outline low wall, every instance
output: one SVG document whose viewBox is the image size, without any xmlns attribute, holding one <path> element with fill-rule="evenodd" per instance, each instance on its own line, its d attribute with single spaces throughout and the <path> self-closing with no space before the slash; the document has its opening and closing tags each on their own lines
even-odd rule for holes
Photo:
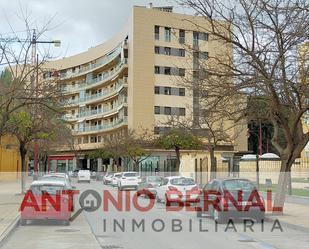
<svg viewBox="0 0 309 249">
<path fill-rule="evenodd" d="M 259 173 L 260 183 L 265 183 L 266 179 L 271 179 L 273 183 L 277 183 L 278 181 L 281 164 L 281 160 L 259 160 Z M 256 179 L 256 160 L 250 161 L 240 161 L 239 166 L 239 177 L 243 177 L 255 181 Z M 297 160 L 292 167 L 291 174 L 292 178 L 309 178 L 309 160 Z"/>
</svg>

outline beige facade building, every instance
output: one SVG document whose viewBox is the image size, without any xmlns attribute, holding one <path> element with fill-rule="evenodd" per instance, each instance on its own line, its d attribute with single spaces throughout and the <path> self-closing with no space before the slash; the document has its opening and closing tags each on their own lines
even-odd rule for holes
<svg viewBox="0 0 309 249">
<path fill-rule="evenodd" d="M 101 147 L 105 140 L 114 136 L 120 136 L 130 130 L 146 129 L 158 135 L 168 129 L 166 122 L 171 116 L 177 116 L 181 119 L 189 119 L 195 116 L 192 90 L 183 87 L 180 83 L 184 77 L 194 77 L 194 70 L 198 70 L 195 64 L 196 59 L 206 62 L 210 56 L 215 57 L 229 50 L 224 45 L 211 39 L 208 34 L 198 29 L 192 22 L 203 26 L 204 18 L 174 13 L 172 7 L 141 7 L 135 6 L 132 10 L 131 16 L 122 31 L 106 42 L 80 54 L 55 61 L 49 63 L 48 67 L 53 69 L 45 77 L 57 77 L 64 93 L 64 98 L 63 102 L 66 112 L 63 117 L 71 127 L 74 138 L 74 144 L 80 155 L 76 157 L 69 149 L 60 151 L 54 158 L 61 167 L 76 167 L 76 162 L 84 167 L 101 170 L 101 165 L 106 163 L 99 159 L 95 162 L 85 159 L 82 154 Z M 247 150 L 246 127 L 241 127 L 243 131 L 238 140 L 225 146 L 224 150 L 232 151 Z M 162 160 L 175 158 L 173 152 L 161 152 L 154 153 L 154 157 L 150 160 L 153 167 L 162 163 Z M 51 167 L 57 167 L 54 161 Z M 196 53 L 191 53 L 192 49 Z"/>
</svg>

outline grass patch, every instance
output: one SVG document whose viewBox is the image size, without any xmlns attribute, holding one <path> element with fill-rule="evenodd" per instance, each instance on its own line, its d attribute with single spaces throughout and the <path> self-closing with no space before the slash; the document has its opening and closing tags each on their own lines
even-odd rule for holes
<svg viewBox="0 0 309 249">
<path fill-rule="evenodd" d="M 299 189 L 293 188 L 292 191 L 292 195 L 296 196 L 305 197 L 309 197 L 309 189 Z M 273 193 L 277 193 L 276 192 L 277 185 L 275 184 L 274 183 L 270 189 L 268 186 L 268 189 L 265 185 L 261 184 L 259 190 L 262 191 L 272 190 Z"/>
<path fill-rule="evenodd" d="M 309 178 L 292 178 L 292 182 L 307 183 L 309 183 Z"/>
</svg>

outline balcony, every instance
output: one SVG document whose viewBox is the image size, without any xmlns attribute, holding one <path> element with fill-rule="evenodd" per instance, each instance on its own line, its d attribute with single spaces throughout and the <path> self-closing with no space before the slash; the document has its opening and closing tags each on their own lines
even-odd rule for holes
<svg viewBox="0 0 309 249">
<path fill-rule="evenodd" d="M 100 109 L 85 111 L 87 112 L 80 112 L 82 113 L 71 115 L 73 114 L 67 114 L 62 117 L 64 120 L 69 121 L 74 121 L 80 118 L 95 118 L 95 116 L 106 116 L 118 111 L 123 105 L 127 104 L 127 97 L 124 97 L 122 100 L 112 106 L 107 106 Z"/>
<path fill-rule="evenodd" d="M 126 116 L 122 118 L 110 123 L 106 124 L 93 126 L 89 126 L 77 129 L 74 130 L 73 134 L 76 135 L 78 134 L 79 135 L 83 133 L 94 133 L 107 131 L 118 128 L 124 125 L 127 125 L 127 118 Z"/>
<path fill-rule="evenodd" d="M 112 68 L 114 69 L 110 71 L 103 74 L 102 75 L 101 77 L 94 78 L 91 80 L 84 83 L 78 84 L 73 87 L 66 87 L 62 88 L 62 92 L 65 94 L 67 93 L 71 93 L 75 91 L 78 91 L 89 88 L 94 87 L 110 80 L 118 74 L 119 74 L 122 69 L 127 65 L 127 59 L 125 58 L 119 63 L 118 63 L 116 67 Z"/>
<path fill-rule="evenodd" d="M 101 92 L 96 94 L 90 95 L 88 95 L 84 98 L 80 98 L 75 100 L 71 100 L 64 102 L 63 101 L 63 105 L 78 105 L 82 103 L 96 101 L 100 99 L 107 98 L 116 94 L 119 93 L 124 86 L 127 82 L 127 79 L 123 79 L 125 80 L 118 80 L 118 82 L 113 86 L 115 87 L 105 89 Z"/>
<path fill-rule="evenodd" d="M 73 77 L 79 76 L 80 74 L 84 74 L 87 72 L 92 71 L 99 68 L 115 59 L 118 55 L 119 56 L 122 50 L 122 44 L 121 44 L 110 53 L 97 61 L 96 63 L 92 63 L 87 66 L 84 66 L 75 71 L 74 73 L 72 72 L 61 73 L 60 76 L 60 78 L 61 80 L 66 79 Z"/>
</svg>

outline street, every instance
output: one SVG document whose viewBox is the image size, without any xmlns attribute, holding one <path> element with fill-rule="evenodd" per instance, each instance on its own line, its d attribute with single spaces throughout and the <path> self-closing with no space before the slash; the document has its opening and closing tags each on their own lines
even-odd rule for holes
<svg viewBox="0 0 309 249">
<path fill-rule="evenodd" d="M 146 212 L 140 211 L 133 207 L 130 211 L 119 211 L 109 202 L 108 211 L 103 211 L 103 206 L 92 212 L 83 211 L 76 219 L 72 221 L 70 226 L 64 226 L 55 222 L 33 222 L 25 226 L 18 226 L 14 232 L 7 239 L 2 247 L 6 249 L 17 248 L 97 248 L 99 243 L 102 248 L 140 249 L 139 248 L 155 249 L 159 248 L 174 249 L 188 248 L 192 249 L 205 248 L 265 248 L 269 249 L 274 248 L 286 249 L 293 248 L 298 249 L 309 248 L 308 231 L 293 230 L 281 223 L 282 231 L 276 227 L 272 232 L 274 221 L 267 221 L 264 225 L 254 224 L 252 230 L 244 227 L 244 223 L 240 221 L 232 225 L 227 226 L 226 224 L 217 225 L 208 217 L 197 219 L 195 213 L 183 210 L 179 211 L 166 211 L 165 204 L 156 203 L 152 209 Z M 103 190 L 107 190 L 116 198 L 117 188 L 103 185 L 101 181 L 93 181 L 89 184 L 85 183 L 75 184 L 81 193 L 90 189 L 102 194 Z M 149 200 L 139 196 L 138 203 L 143 207 L 147 206 Z M 124 191 L 123 194 L 134 194 L 128 191 Z"/>
</svg>

